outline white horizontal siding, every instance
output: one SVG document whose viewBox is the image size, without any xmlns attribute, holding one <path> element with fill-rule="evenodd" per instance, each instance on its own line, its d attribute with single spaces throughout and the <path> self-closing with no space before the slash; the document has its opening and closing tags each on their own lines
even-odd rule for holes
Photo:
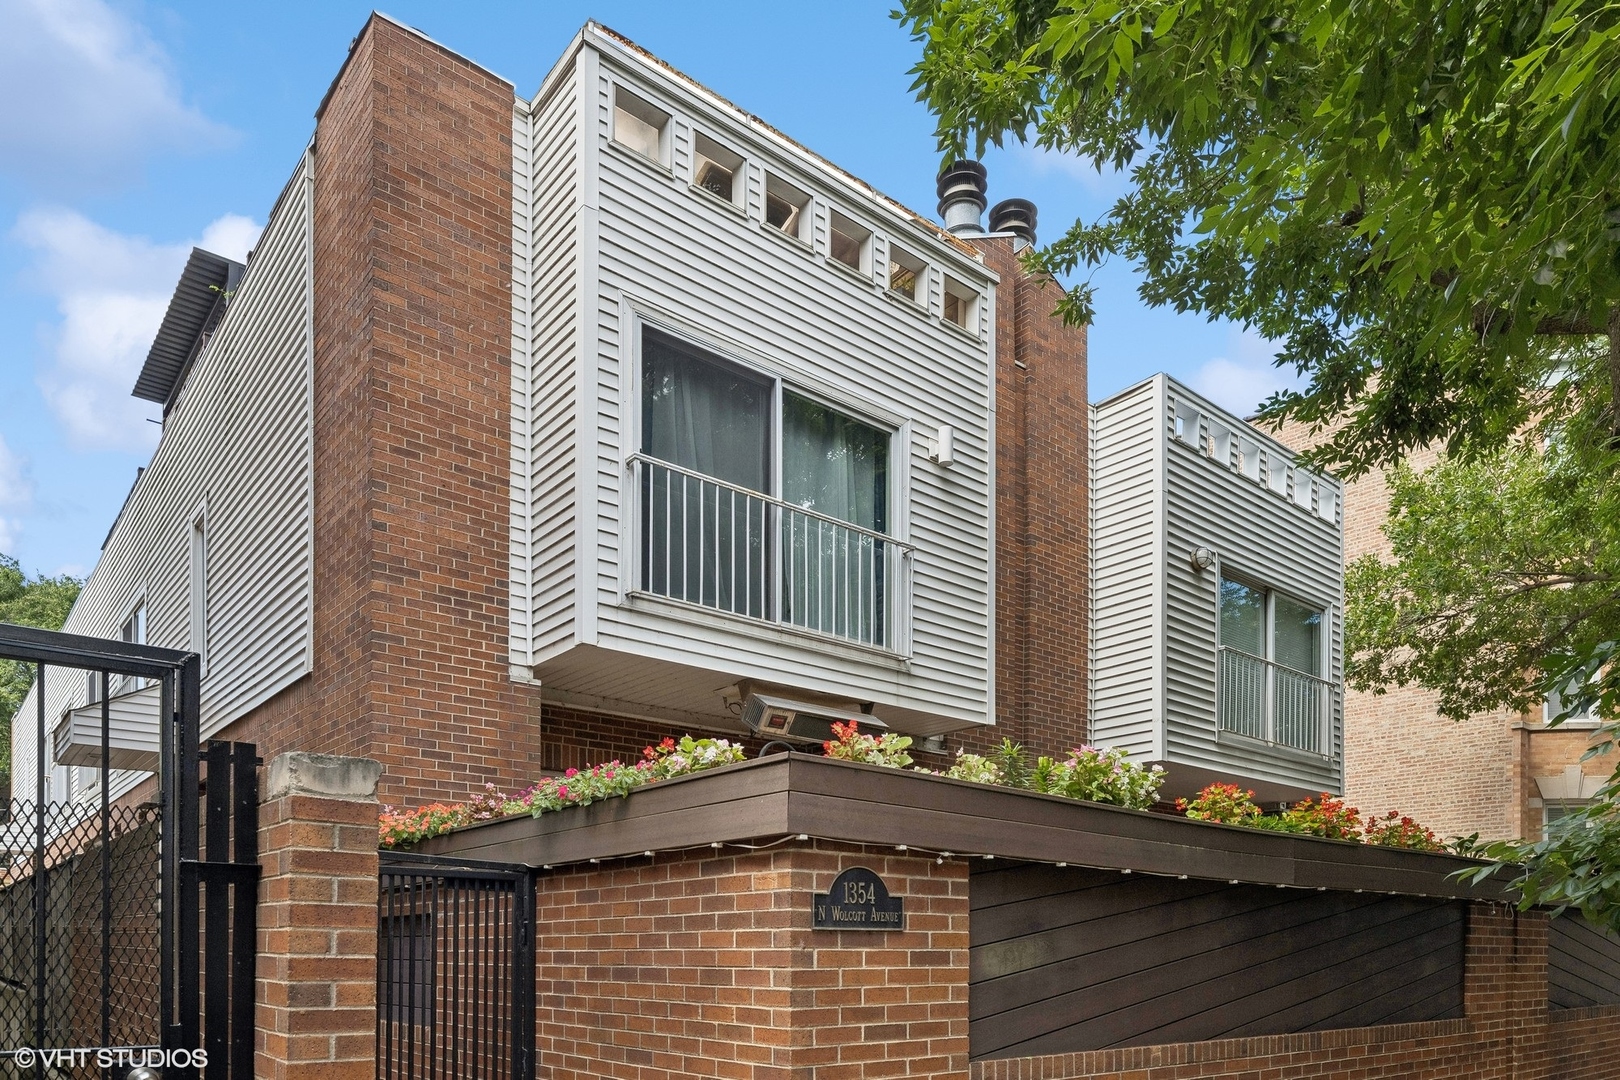
<svg viewBox="0 0 1620 1080">
<path fill-rule="evenodd" d="M 1166 520 L 1165 603 L 1167 759 L 1313 789 L 1337 791 L 1340 783 L 1339 757 L 1312 760 L 1303 756 L 1272 752 L 1247 740 L 1217 739 L 1216 656 L 1218 607 L 1216 570 L 1195 570 L 1188 556 L 1196 547 L 1208 547 L 1219 554 L 1221 570 L 1320 605 L 1329 613 L 1331 644 L 1328 677 L 1337 684 L 1341 677 L 1342 545 L 1338 523 L 1329 523 L 1210 457 L 1194 444 L 1172 437 L 1168 410 L 1160 416 L 1166 447 Z M 1335 747 L 1339 740 L 1339 700 L 1336 694 L 1331 730 Z"/>
<path fill-rule="evenodd" d="M 578 452 L 575 437 L 580 356 L 579 99 L 577 75 L 571 74 L 557 82 L 529 118 L 530 176 L 525 180 L 531 236 L 524 242 L 531 258 L 530 282 L 514 294 L 527 300 L 525 319 L 530 337 L 528 364 L 514 363 L 514 378 L 524 378 L 529 405 L 529 432 L 524 461 L 528 500 L 522 534 L 533 563 L 528 586 L 533 630 L 527 656 L 514 662 L 530 664 L 572 643 L 575 634 L 574 557 Z M 521 452 L 515 430 L 514 453 Z"/>
<path fill-rule="evenodd" d="M 312 628 L 311 555 L 313 520 L 311 457 L 310 176 L 306 159 L 282 194 L 223 321 L 189 373 L 181 397 L 167 415 L 160 445 L 136 485 L 65 626 L 70 632 L 113 638 L 139 599 L 146 601 L 148 644 L 179 649 L 191 648 L 191 526 L 197 511 L 205 513 L 207 659 L 202 690 L 202 736 L 207 738 L 309 672 Z M 47 727 L 54 729 L 65 708 L 86 702 L 85 677 L 81 672 L 60 671 L 46 679 Z M 32 724 L 20 723 L 12 735 L 18 796 L 32 798 L 35 756 Z M 61 798 L 64 777 L 58 773 L 52 791 Z"/>
<path fill-rule="evenodd" d="M 585 262 L 578 277 L 589 291 L 579 417 L 547 421 L 574 434 L 581 448 L 576 487 L 557 475 L 558 510 L 533 513 L 535 531 L 560 535 L 571 525 L 562 506 L 574 495 L 590 512 L 579 539 L 591 563 L 575 567 L 582 640 L 634 654 L 969 721 L 989 718 L 991 371 L 989 347 L 939 323 L 939 264 L 964 255 L 933 252 L 925 310 L 887 297 L 797 244 L 772 234 L 760 219 L 761 164 L 817 196 L 816 230 L 824 253 L 827 201 L 874 229 L 878 257 L 890 222 L 853 189 L 839 190 L 728 119 L 668 85 L 634 84 L 638 93 L 670 106 L 673 174 L 609 144 L 612 79 L 639 80 L 646 74 L 613 67 L 615 59 L 586 49 L 579 68 L 590 93 L 583 115 L 590 128 L 577 159 L 596 168 L 580 182 L 594 230 L 576 239 Z M 623 595 L 633 569 L 622 562 L 628 530 L 624 459 L 638 448 L 637 418 L 632 397 L 632 309 L 702 339 L 723 353 L 782 374 L 785 382 L 829 394 L 856 411 L 915 425 L 892 467 L 909 477 L 907 538 L 918 547 L 912 570 L 911 659 L 903 663 L 810 642 L 800 636 L 723 618 L 672 619 L 666 605 L 628 603 Z M 693 116 L 703 128 L 751 159 L 744 183 L 752 216 L 729 209 L 688 188 Z M 942 471 L 926 458 L 927 439 L 944 423 L 956 431 L 956 464 Z M 546 598 L 555 598 L 564 617 L 568 598 L 542 589 L 536 558 L 536 663 Z M 989 275 L 952 262 L 949 273 L 988 291 Z M 930 253 L 930 241 L 907 235 L 898 241 L 917 254 Z M 543 143 L 536 115 L 536 192 Z M 535 447 L 544 439 L 537 405 Z M 535 375 L 541 370 L 537 329 Z"/>
<path fill-rule="evenodd" d="M 1141 760 L 1161 757 L 1162 702 L 1159 691 L 1163 651 L 1160 623 L 1162 579 L 1157 570 L 1162 562 L 1162 448 L 1156 437 L 1157 396 L 1155 384 L 1149 381 L 1093 409 L 1091 582 L 1092 594 L 1090 738 L 1100 745 L 1122 748 Z"/>
</svg>

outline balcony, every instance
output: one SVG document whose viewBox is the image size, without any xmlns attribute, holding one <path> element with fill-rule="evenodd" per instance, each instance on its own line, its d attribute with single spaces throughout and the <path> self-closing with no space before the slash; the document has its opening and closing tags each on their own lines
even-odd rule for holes
<svg viewBox="0 0 1620 1080">
<path fill-rule="evenodd" d="M 1328 727 L 1332 712 L 1334 683 L 1226 645 L 1219 648 L 1218 719 L 1220 730 L 1263 741 L 1267 744 L 1322 756 L 1329 756 Z"/>
<path fill-rule="evenodd" d="M 912 546 L 882 533 L 641 453 L 631 457 L 641 532 L 638 592 L 893 653 L 904 652 L 901 632 Z"/>
</svg>

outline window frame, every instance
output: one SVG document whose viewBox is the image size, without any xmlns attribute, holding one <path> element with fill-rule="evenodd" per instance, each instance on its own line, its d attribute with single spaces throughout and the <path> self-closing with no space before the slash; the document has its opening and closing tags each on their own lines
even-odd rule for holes
<svg viewBox="0 0 1620 1080">
<path fill-rule="evenodd" d="M 672 131 L 674 112 L 652 100 L 637 89 L 632 89 L 622 82 L 614 81 L 611 85 L 608 142 L 638 160 L 652 164 L 667 172 L 671 170 Z M 656 130 L 658 138 L 658 156 L 650 157 L 627 141 L 619 139 L 619 115 L 620 110 Z M 655 125 L 631 108 L 623 108 L 620 104 L 620 94 L 642 110 L 663 116 L 662 124 Z"/>
<path fill-rule="evenodd" d="M 886 275 L 883 287 L 889 295 L 912 304 L 925 311 L 929 305 L 929 262 L 891 239 L 887 245 L 886 258 Z M 895 267 L 912 274 L 912 289 L 910 294 L 895 287 Z"/>
<path fill-rule="evenodd" d="M 621 305 L 621 326 L 626 346 L 621 353 L 627 376 L 622 381 L 621 406 L 631 422 L 624 426 L 624 466 L 621 472 L 619 584 L 617 602 L 622 605 L 638 597 L 666 603 L 688 620 L 700 622 L 739 620 L 824 644 L 900 660 L 910 659 L 912 647 L 912 560 L 902 554 L 900 579 L 894 583 L 885 644 L 870 644 L 782 621 L 780 583 L 772 584 L 768 616 L 760 619 L 649 592 L 640 581 L 641 510 L 635 463 L 645 439 L 642 408 L 644 334 L 650 328 L 724 364 L 771 382 L 769 467 L 770 499 L 781 500 L 783 396 L 785 390 L 889 434 L 886 493 L 888 526 L 885 536 L 906 548 L 910 548 L 910 477 L 913 422 L 875 403 L 839 390 L 736 343 L 694 327 L 662 311 L 626 297 Z M 770 573 L 780 574 L 780 530 L 776 530 L 770 558 Z"/>
<path fill-rule="evenodd" d="M 1333 620 L 1336 613 L 1335 605 L 1318 601 L 1266 583 L 1263 579 L 1239 570 L 1234 572 L 1217 557 L 1215 564 L 1214 642 L 1215 666 L 1215 732 L 1217 740 L 1238 739 L 1249 745 L 1264 745 L 1268 751 L 1318 761 L 1331 758 L 1334 739 L 1334 722 L 1342 687 L 1332 665 Z M 1223 726 L 1221 658 L 1223 648 L 1260 660 L 1266 664 L 1324 684 L 1328 691 L 1321 752 L 1279 741 L 1261 738 Z M 1275 636 L 1275 601 L 1278 596 L 1317 612 L 1321 620 L 1318 647 L 1319 674 L 1303 671 L 1276 659 Z M 1264 652 L 1258 655 L 1224 642 L 1222 631 L 1223 585 L 1229 581 L 1259 592 L 1265 597 L 1262 634 Z M 1262 717 L 1274 734 L 1277 717 Z M 1268 688 L 1265 709 L 1275 708 Z M 1273 678 L 1267 675 L 1267 686 Z"/>
<path fill-rule="evenodd" d="M 940 321 L 945 325 L 970 336 L 976 341 L 982 339 L 980 305 L 983 301 L 983 293 L 948 273 L 944 273 L 942 283 Z M 965 322 L 958 323 L 947 315 L 949 302 L 953 297 L 965 308 Z"/>
<path fill-rule="evenodd" d="M 815 195 L 776 171 L 765 167 L 761 203 L 761 226 L 769 232 L 807 248 L 811 248 L 814 236 Z M 803 199 L 796 206 L 798 218 L 796 230 L 791 232 L 772 224 L 769 220 L 771 198 L 776 198 L 792 204 L 792 200 L 786 199 L 779 193 L 773 193 L 773 187 L 793 191 Z"/>
<path fill-rule="evenodd" d="M 827 262 L 841 271 L 855 276 L 870 285 L 874 283 L 874 251 L 876 240 L 876 231 L 851 215 L 845 213 L 835 207 L 829 207 L 827 219 L 827 251 L 825 257 Z M 859 237 L 859 250 L 858 265 L 852 266 L 835 255 L 833 251 L 834 234 L 839 232 L 854 239 L 854 233 L 849 229 L 839 229 L 840 220 L 865 234 Z"/>
<path fill-rule="evenodd" d="M 693 191 L 741 213 L 746 213 L 749 171 L 749 160 L 746 156 L 701 128 L 693 127 L 688 182 Z M 700 163 L 706 161 L 723 169 L 728 165 L 718 154 L 728 155 L 736 160 L 731 167 L 731 194 L 729 198 L 700 185 Z M 706 152 L 699 143 L 707 143 L 716 153 Z"/>
</svg>

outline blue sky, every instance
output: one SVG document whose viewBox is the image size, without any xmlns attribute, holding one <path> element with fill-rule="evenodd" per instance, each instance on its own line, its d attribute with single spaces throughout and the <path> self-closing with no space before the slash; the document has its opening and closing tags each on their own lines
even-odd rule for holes
<svg viewBox="0 0 1620 1080">
<path fill-rule="evenodd" d="M 0 549 L 32 572 L 86 574 L 135 474 L 157 442 L 157 409 L 128 395 L 186 255 L 194 243 L 240 259 L 313 131 L 313 112 L 371 8 L 344 0 L 255 4 L 125 2 L 121 0 L 0 0 L 0 224 Z M 932 214 L 937 161 L 930 116 L 907 89 L 917 49 L 877 2 L 802 5 L 530 2 L 396 2 L 383 9 L 508 79 L 530 96 L 578 26 L 593 16 L 888 194 Z M 1098 318 L 1090 336 L 1090 393 L 1094 401 L 1160 369 L 1184 379 L 1229 407 L 1245 411 L 1282 382 L 1263 340 L 1232 327 L 1141 305 L 1129 268 L 1112 265 L 1099 274 Z M 989 154 L 990 200 L 1021 196 L 1037 202 L 1044 235 L 1054 236 L 1076 216 L 1095 216 L 1117 197 L 1122 183 L 1072 159 L 1016 148 Z"/>
</svg>

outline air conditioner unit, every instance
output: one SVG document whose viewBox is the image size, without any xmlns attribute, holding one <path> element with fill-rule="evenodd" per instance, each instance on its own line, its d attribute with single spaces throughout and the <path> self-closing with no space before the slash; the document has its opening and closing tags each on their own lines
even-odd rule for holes
<svg viewBox="0 0 1620 1080">
<path fill-rule="evenodd" d="M 860 712 L 759 694 L 750 694 L 744 703 L 743 722 L 761 738 L 808 743 L 820 743 L 833 739 L 832 726 L 834 722 L 857 722 L 866 730 L 886 731 L 889 727 L 874 716 Z"/>
</svg>

